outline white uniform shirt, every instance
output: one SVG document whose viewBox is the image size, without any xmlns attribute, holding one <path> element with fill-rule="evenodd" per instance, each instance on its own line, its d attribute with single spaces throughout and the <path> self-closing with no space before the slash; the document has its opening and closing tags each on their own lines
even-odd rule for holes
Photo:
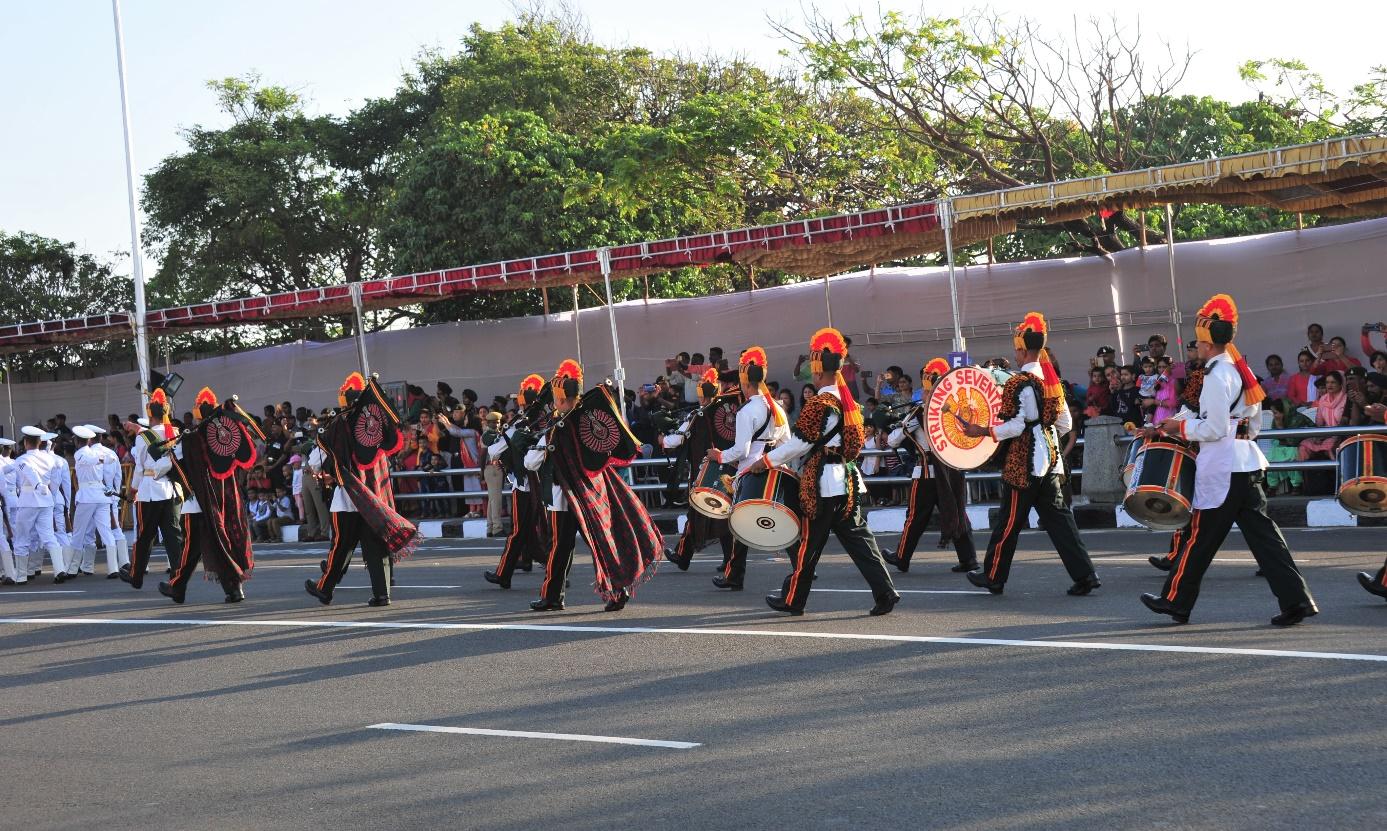
<svg viewBox="0 0 1387 831">
<path fill-rule="evenodd" d="M 104 459 L 95 446 L 82 446 L 74 455 L 77 483 L 76 503 L 89 504 L 96 503 L 109 504 L 110 499 L 107 495 L 107 483 Z"/>
<path fill-rule="evenodd" d="M 123 474 L 121 462 L 115 451 L 99 443 L 91 448 L 101 457 L 103 464 L 103 478 L 106 490 L 112 494 L 107 500 L 113 505 L 118 505 L 120 501 L 119 492 L 123 483 Z"/>
<path fill-rule="evenodd" d="M 813 445 L 791 432 L 786 440 L 780 445 L 766 454 L 767 461 L 771 464 L 779 466 L 787 466 L 797 461 L 810 452 Z M 824 497 L 841 496 L 847 494 L 847 472 L 845 464 L 825 461 L 823 465 L 819 483 L 820 495 Z M 824 428 L 824 434 L 828 433 L 838 424 L 840 416 L 835 412 L 829 412 Z M 823 448 L 841 447 L 841 432 L 824 443 Z M 836 398 L 838 394 L 836 385 L 830 385 L 820 389 L 818 394 L 831 394 Z M 865 483 L 861 483 L 860 492 L 865 490 Z"/>
<path fill-rule="evenodd" d="M 494 461 L 499 461 L 507 449 L 515 434 L 515 427 L 510 427 L 504 432 L 503 437 L 496 442 L 487 446 L 486 450 L 488 459 Z M 524 492 L 528 492 L 529 488 L 528 482 L 524 479 L 516 477 L 512 472 L 507 471 L 507 480 L 512 488 Z"/>
<path fill-rule="evenodd" d="M 321 446 L 315 446 L 309 455 L 307 462 L 308 470 L 313 474 L 325 472 L 335 475 L 331 461 Z M 339 483 L 334 489 L 329 512 L 358 512 L 345 488 Z"/>
<path fill-rule="evenodd" d="M 14 478 L 14 459 L 9 457 L 0 457 L 0 489 L 2 489 L 7 510 L 12 511 L 16 503 L 16 492 Z"/>
<path fill-rule="evenodd" d="M 38 452 L 46 455 L 52 460 L 53 466 L 50 483 L 50 487 L 54 500 L 55 513 L 67 512 L 72 504 L 72 481 L 71 468 L 65 458 L 45 448 L 41 448 Z"/>
<path fill-rule="evenodd" d="M 524 462 L 526 469 L 533 471 L 539 471 L 547 457 L 547 450 L 545 444 L 547 437 L 527 452 Z M 548 510 L 557 512 L 568 510 L 566 498 L 561 487 L 556 482 L 552 487 L 551 499 L 552 503 L 546 506 Z"/>
<path fill-rule="evenodd" d="M 886 438 L 886 445 L 893 449 L 901 447 L 908 435 L 916 443 L 917 451 L 924 454 L 912 470 L 912 478 L 916 479 L 925 478 L 931 478 L 929 459 L 923 448 L 929 447 L 926 435 L 916 418 L 912 418 L 903 423 L 892 431 Z M 906 423 L 914 424 L 907 433 Z"/>
<path fill-rule="evenodd" d="M 1200 394 L 1200 413 L 1188 414 L 1180 420 L 1180 437 L 1200 444 L 1196 474 L 1193 507 L 1197 510 L 1216 508 L 1226 500 L 1232 473 L 1261 471 L 1267 468 L 1268 462 L 1255 441 L 1261 430 L 1260 405 L 1247 405 L 1242 397 L 1242 380 L 1236 367 L 1226 354 L 1219 354 L 1207 362 Z M 1248 419 L 1247 439 L 1237 439 L 1237 425 L 1241 419 Z"/>
<path fill-rule="evenodd" d="M 54 485 L 55 456 L 37 451 L 27 451 L 16 460 L 12 468 L 16 492 L 15 508 L 52 508 L 55 503 L 53 491 Z"/>
<path fill-rule="evenodd" d="M 172 459 L 166 452 L 157 460 L 153 459 L 149 451 L 149 442 L 145 431 L 141 431 L 136 437 L 131 455 L 135 467 L 131 485 L 136 491 L 135 501 L 140 502 L 162 501 L 174 498 L 175 494 L 172 482 L 168 478 L 172 465 Z M 162 431 L 165 438 L 174 434 L 172 427 L 165 426 Z M 156 436 L 160 431 L 157 425 L 154 429 Z"/>
<path fill-rule="evenodd" d="M 768 407 L 763 396 L 756 394 L 746 401 L 738 411 L 736 419 L 736 436 L 732 445 L 721 452 L 720 461 L 725 464 L 736 464 L 739 475 L 765 453 L 767 444 L 782 444 L 790 438 L 789 424 L 777 425 L 775 415 Z M 774 409 L 784 419 L 783 410 L 778 402 L 772 402 Z M 765 425 L 759 437 L 753 441 L 753 436 Z M 831 444 L 839 441 L 835 438 Z"/>
<path fill-rule="evenodd" d="M 201 513 L 200 505 L 197 500 L 195 495 L 190 491 L 184 495 L 185 497 L 180 509 L 181 514 L 190 514 Z M 174 454 L 177 459 L 182 460 L 184 456 L 182 442 L 174 447 Z"/>
<path fill-rule="evenodd" d="M 1032 474 L 1040 479 L 1052 473 L 1063 474 L 1065 469 L 1059 438 L 1068 434 L 1072 428 L 1072 419 L 1068 408 L 1062 400 L 1058 408 L 1057 419 L 1053 429 L 1048 429 L 1039 424 L 1031 428 L 1034 439 L 1032 458 Z M 1020 410 L 1015 417 L 992 427 L 992 436 L 999 441 L 1019 437 L 1025 429 L 1026 423 L 1040 421 L 1040 407 L 1034 387 L 1028 386 L 1020 392 Z M 1038 379 L 1042 377 L 1040 363 L 1030 362 L 1022 367 L 1020 371 L 1029 373 Z M 1056 450 L 1056 461 L 1054 467 L 1050 467 L 1050 446 Z"/>
</svg>

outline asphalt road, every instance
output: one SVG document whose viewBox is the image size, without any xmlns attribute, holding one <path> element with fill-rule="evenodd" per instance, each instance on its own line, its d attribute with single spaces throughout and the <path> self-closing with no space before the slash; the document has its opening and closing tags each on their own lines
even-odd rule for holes
<svg viewBox="0 0 1387 831">
<path fill-rule="evenodd" d="M 1352 574 L 1381 565 L 1386 536 L 1379 528 L 1287 532 L 1323 612 L 1303 626 L 1281 631 L 1267 625 L 1276 605 L 1236 534 L 1212 567 L 1192 624 L 1180 627 L 1143 609 L 1136 595 L 1158 589 L 1162 576 L 1144 562 L 1166 539 L 1142 532 L 1086 532 L 1105 586 L 1089 598 L 1067 597 L 1067 578 L 1042 533 L 1027 532 L 1005 595 L 982 595 L 948 569 L 953 554 L 929 549 L 897 583 L 906 598 L 889 617 L 869 618 L 866 586 L 840 550 L 824 558 L 806 617 L 785 618 L 764 607 L 762 594 L 779 585 L 786 563 L 754 558 L 744 593 L 712 588 L 713 547 L 685 574 L 666 564 L 623 613 L 606 615 L 586 585 L 591 566 L 580 553 L 566 612 L 540 615 L 527 611 L 541 576 L 519 573 L 510 592 L 481 582 L 499 547 L 493 542 L 433 541 L 398 570 L 394 606 L 368 609 L 366 588 L 343 588 L 326 608 L 301 591 L 324 546 L 282 546 L 261 550 L 248 602 L 226 607 L 216 586 L 195 580 L 186 604 L 100 577 L 0 592 L 0 829 L 402 829 L 1021 828 L 1380 829 L 1387 826 L 1382 787 L 1387 757 L 1387 604 L 1362 592 Z M 377 728 L 383 723 L 694 743 L 688 748 Z M 367 586 L 364 570 L 354 565 L 343 586 Z"/>
</svg>

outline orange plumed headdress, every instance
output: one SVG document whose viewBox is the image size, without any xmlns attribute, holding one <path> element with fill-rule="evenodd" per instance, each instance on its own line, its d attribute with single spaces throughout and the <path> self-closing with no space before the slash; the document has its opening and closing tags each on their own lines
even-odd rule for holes
<svg viewBox="0 0 1387 831">
<path fill-rule="evenodd" d="M 149 405 L 160 404 L 163 408 L 162 424 L 171 424 L 170 414 L 171 404 L 164 389 L 158 388 L 151 393 L 149 399 Z"/>
<path fill-rule="evenodd" d="M 365 379 L 360 372 L 353 372 L 348 375 L 339 389 L 339 394 L 338 398 L 339 406 L 344 407 L 348 406 L 366 387 Z"/>
<path fill-rule="evenodd" d="M 834 372 L 839 396 L 843 409 L 845 426 L 863 426 L 862 413 L 851 393 L 841 372 L 841 366 L 847 354 L 847 343 L 842 333 L 831 327 L 825 327 L 815 333 L 810 342 L 810 353 L 811 371 L 817 375 L 827 372 Z"/>
<path fill-rule="evenodd" d="M 218 406 L 218 400 L 214 392 L 208 387 L 205 386 L 199 390 L 195 400 L 193 409 L 199 418 L 204 417 L 203 408 L 205 404 L 209 412 Z"/>
<path fill-rule="evenodd" d="M 1018 349 L 1030 351 L 1038 351 L 1042 375 L 1042 390 L 1045 398 L 1058 400 L 1064 398 L 1063 385 L 1052 363 L 1048 349 L 1048 325 L 1043 315 L 1035 311 L 1030 311 L 1023 319 L 1014 334 L 1014 346 Z"/>
<path fill-rule="evenodd" d="M 739 358 L 739 379 L 744 386 L 755 389 L 763 399 L 769 412 L 773 415 L 777 426 L 782 426 L 786 423 L 783 411 L 777 407 L 765 380 L 768 370 L 768 357 L 763 347 L 751 346 L 742 352 Z"/>
<path fill-rule="evenodd" d="M 1225 346 L 1225 350 L 1237 369 L 1243 384 L 1244 402 L 1250 405 L 1260 404 L 1267 396 L 1241 353 L 1232 342 L 1236 334 L 1238 321 L 1238 310 L 1233 298 L 1226 294 L 1216 294 L 1199 309 L 1196 317 L 1195 330 L 1196 340 L 1205 343 Z"/>
<path fill-rule="evenodd" d="M 530 374 L 521 381 L 518 394 L 518 402 L 521 407 L 525 407 L 532 403 L 537 395 L 542 391 L 545 381 L 543 377 L 538 374 Z"/>
<path fill-rule="evenodd" d="M 217 406 L 218 400 L 214 392 L 208 387 L 204 386 L 198 393 L 195 399 L 194 407 L 197 408 L 204 404 L 208 404 L 213 407 Z"/>
<path fill-rule="evenodd" d="M 702 374 L 699 382 L 701 390 L 705 392 L 706 397 L 712 397 L 717 395 L 721 388 L 720 373 L 716 367 L 711 367 Z M 712 394 L 706 393 L 706 388 L 712 388 Z"/>
<path fill-rule="evenodd" d="M 551 387 L 555 404 L 561 404 L 570 397 L 563 381 L 570 380 L 576 381 L 576 390 L 580 393 L 583 385 L 583 369 L 577 361 L 572 359 L 566 359 L 559 366 L 552 381 Z"/>
<path fill-rule="evenodd" d="M 950 368 L 948 363 L 945 359 L 936 357 L 928 362 L 921 371 L 922 388 L 927 392 L 932 389 L 941 377 L 949 372 Z"/>
</svg>

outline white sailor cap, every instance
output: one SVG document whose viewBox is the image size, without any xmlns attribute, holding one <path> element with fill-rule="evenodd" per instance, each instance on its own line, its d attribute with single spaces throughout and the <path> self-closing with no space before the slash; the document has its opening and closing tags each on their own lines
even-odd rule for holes
<svg viewBox="0 0 1387 831">
<path fill-rule="evenodd" d="M 107 433 L 108 432 L 105 428 L 91 424 L 84 424 L 83 426 L 87 429 L 98 435 Z"/>
<path fill-rule="evenodd" d="M 95 437 L 96 434 L 89 428 L 85 426 L 77 426 L 72 429 L 73 434 L 77 437 L 84 440 L 89 440 Z"/>
<path fill-rule="evenodd" d="M 148 418 L 144 417 L 139 417 L 136 422 L 140 427 L 148 428 L 150 425 Z"/>
<path fill-rule="evenodd" d="M 13 440 L 8 438 L 0 437 L 0 446 L 8 447 L 9 446 L 13 446 L 17 443 Z"/>
<path fill-rule="evenodd" d="M 40 436 L 40 440 L 44 442 L 50 442 L 58 437 L 58 433 L 48 432 L 43 432 Z"/>
<path fill-rule="evenodd" d="M 26 425 L 21 428 L 21 434 L 27 437 L 39 438 L 44 435 L 44 431 L 31 425 Z"/>
</svg>

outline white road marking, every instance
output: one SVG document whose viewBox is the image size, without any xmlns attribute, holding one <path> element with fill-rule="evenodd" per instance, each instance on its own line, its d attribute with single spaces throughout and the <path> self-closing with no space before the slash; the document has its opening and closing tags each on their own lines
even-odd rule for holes
<svg viewBox="0 0 1387 831">
<path fill-rule="evenodd" d="M 51 618 L 0 618 L 1 625 L 223 626 L 282 628 L 318 628 L 408 630 L 559 632 L 586 634 L 651 634 L 789 638 L 976 646 L 983 645 L 1031 648 L 1181 653 L 1259 657 L 1277 657 L 1387 663 L 1387 654 L 1373 654 L 1155 644 L 982 638 L 741 629 L 593 626 L 558 624 L 469 623 L 313 620 L 153 619 L 81 617 L 55 617 Z"/>
<path fill-rule="evenodd" d="M 591 735 L 491 729 L 391 723 L 369 725 L 367 729 L 444 733 L 526 738 L 628 745 L 677 749 L 689 749 L 701 746 L 701 743 Z"/>
<path fill-rule="evenodd" d="M 10 592 L 0 593 L 0 597 L 21 597 L 25 595 L 42 594 L 64 594 L 85 593 L 87 590 L 39 590 L 21 589 L 15 592 Z"/>
<path fill-rule="evenodd" d="M 968 590 L 919 590 L 897 589 L 898 594 L 931 594 L 954 595 L 986 595 L 991 593 L 984 590 L 980 591 Z M 812 588 L 811 592 L 854 593 L 870 593 L 872 589 L 848 589 Z"/>
<path fill-rule="evenodd" d="M 1150 564 L 1148 558 L 1141 557 L 1108 556 L 1102 555 L 1093 555 L 1092 559 L 1098 562 L 1137 562 Z M 1256 563 L 1255 558 L 1238 558 L 1216 557 L 1211 564 L 1230 563 Z M 1305 561 L 1302 560 L 1298 565 L 1304 565 Z"/>
<path fill-rule="evenodd" d="M 393 589 L 458 589 L 463 587 L 459 585 L 410 585 L 399 584 L 389 587 Z M 367 586 L 346 586 L 338 585 L 335 590 L 361 590 L 370 589 L 373 587 Z"/>
</svg>

